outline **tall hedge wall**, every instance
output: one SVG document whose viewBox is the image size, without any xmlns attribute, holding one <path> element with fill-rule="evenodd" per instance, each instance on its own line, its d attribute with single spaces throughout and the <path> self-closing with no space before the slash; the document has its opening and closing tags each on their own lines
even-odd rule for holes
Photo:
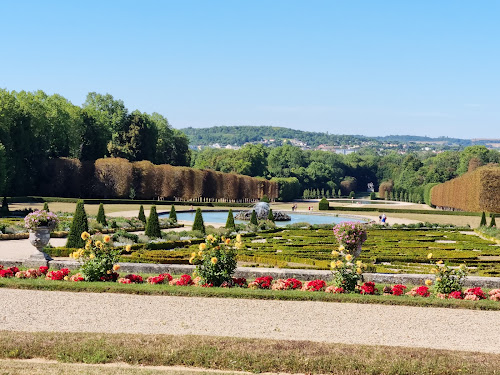
<svg viewBox="0 0 500 375">
<path fill-rule="evenodd" d="M 237 200 L 250 199 L 259 199 L 265 195 L 274 200 L 278 197 L 278 188 L 277 183 L 263 179 L 240 175 L 168 165 L 155 165 L 148 161 L 130 162 L 121 158 L 109 158 L 99 159 L 94 162 L 81 162 L 76 159 L 51 159 L 47 166 L 45 176 L 46 181 L 42 185 L 40 194 L 48 196 L 94 198 L 128 198 L 133 188 L 136 199 L 154 199 L 161 197 L 168 199 L 180 198 L 186 200 L 191 200 L 201 198 Z"/>
<path fill-rule="evenodd" d="M 463 175 L 457 178 L 435 186 L 431 190 L 431 199 L 432 205 L 443 208 L 477 212 L 484 211 L 489 212 L 500 213 L 500 166 L 485 166 Z"/>
</svg>

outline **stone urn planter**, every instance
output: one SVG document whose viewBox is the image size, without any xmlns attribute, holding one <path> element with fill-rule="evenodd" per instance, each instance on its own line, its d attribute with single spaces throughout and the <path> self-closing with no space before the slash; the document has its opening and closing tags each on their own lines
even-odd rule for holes
<svg viewBox="0 0 500 375">
<path fill-rule="evenodd" d="M 43 252 L 43 248 L 49 243 L 50 237 L 50 233 L 51 229 L 46 226 L 41 226 L 37 228 L 29 230 L 29 240 L 32 245 L 37 249 L 29 258 L 29 260 L 44 262 L 47 262 L 53 259 L 49 255 Z"/>
</svg>

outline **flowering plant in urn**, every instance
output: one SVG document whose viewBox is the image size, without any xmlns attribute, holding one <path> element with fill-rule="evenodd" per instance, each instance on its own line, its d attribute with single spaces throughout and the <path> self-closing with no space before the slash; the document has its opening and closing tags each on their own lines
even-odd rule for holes
<svg viewBox="0 0 500 375">
<path fill-rule="evenodd" d="M 365 229 L 363 225 L 357 222 L 343 222 L 334 226 L 333 231 L 336 238 L 340 246 L 342 246 L 344 251 L 356 257 L 361 253 L 361 245 L 365 242 L 367 238 L 367 234 Z"/>
<path fill-rule="evenodd" d="M 41 227 L 48 227 L 51 231 L 55 228 L 59 220 L 58 219 L 57 215 L 49 211 L 41 210 L 37 210 L 27 215 L 24 219 L 25 227 L 30 230 L 35 230 Z"/>
</svg>

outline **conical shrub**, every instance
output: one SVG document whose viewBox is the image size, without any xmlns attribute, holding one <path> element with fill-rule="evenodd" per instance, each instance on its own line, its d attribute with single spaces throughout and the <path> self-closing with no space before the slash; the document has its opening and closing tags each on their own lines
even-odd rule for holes
<svg viewBox="0 0 500 375">
<path fill-rule="evenodd" d="M 490 227 L 496 227 L 496 223 L 495 216 L 497 215 L 493 214 L 492 214 L 491 218 Z"/>
<path fill-rule="evenodd" d="M 203 218 L 202 215 L 201 209 L 199 208 L 197 208 L 193 224 L 192 229 L 193 231 L 197 230 L 202 232 L 204 235 L 206 232 L 206 231 Z"/>
<path fill-rule="evenodd" d="M 483 210 L 481 219 L 480 223 L 480 227 L 482 226 L 486 226 L 487 224 L 485 212 Z"/>
<path fill-rule="evenodd" d="M 169 219 L 174 223 L 177 223 L 177 217 L 175 207 L 176 206 L 172 205 L 171 208 L 169 215 Z"/>
<path fill-rule="evenodd" d="M 81 237 L 82 232 L 88 232 L 88 224 L 87 215 L 84 208 L 84 204 L 83 200 L 79 200 L 77 203 L 75 212 L 68 237 L 66 247 L 71 248 L 81 248 L 85 246 L 85 241 Z"/>
<path fill-rule="evenodd" d="M 234 216 L 232 210 L 233 209 L 229 209 L 226 223 L 225 228 L 232 229 L 236 228 L 235 227 Z"/>
<path fill-rule="evenodd" d="M 8 215 L 10 213 L 8 205 L 7 199 L 4 195 L 2 202 L 2 205 L 0 211 L 2 215 Z"/>
<path fill-rule="evenodd" d="M 103 224 L 101 225 L 107 226 L 106 216 L 105 215 L 104 208 L 102 203 L 100 203 L 96 219 L 97 222 Z"/>
<path fill-rule="evenodd" d="M 161 237 L 161 232 L 159 222 L 159 220 L 155 205 L 153 205 L 150 210 L 150 214 L 146 224 L 145 233 L 145 235 L 151 238 L 156 238 Z"/>
<path fill-rule="evenodd" d="M 273 213 L 272 209 L 269 209 L 268 218 L 267 218 L 268 220 L 274 222 L 274 220 L 275 222 Z"/>
<path fill-rule="evenodd" d="M 142 221 L 144 223 L 146 223 L 147 222 L 146 217 L 144 211 L 143 205 L 140 205 L 139 213 L 138 215 L 138 219 Z"/>
<path fill-rule="evenodd" d="M 44 202 L 43 210 L 47 212 L 51 211 L 50 210 L 47 202 Z"/>
<path fill-rule="evenodd" d="M 255 210 L 252 210 L 252 212 L 250 220 L 250 224 L 258 225 L 257 215 L 256 214 Z"/>
</svg>

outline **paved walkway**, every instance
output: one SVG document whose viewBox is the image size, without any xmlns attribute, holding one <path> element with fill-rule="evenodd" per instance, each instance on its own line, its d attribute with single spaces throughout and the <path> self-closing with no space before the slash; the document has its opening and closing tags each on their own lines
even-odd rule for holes
<svg viewBox="0 0 500 375">
<path fill-rule="evenodd" d="M 21 331 L 92 332 L 222 336 L 287 340 L 306 340 L 316 342 L 398 346 L 495 353 L 500 354 L 500 312 L 434 308 L 299 301 L 286 301 L 158 296 L 145 296 L 105 293 L 79 293 L 5 289 L 0 289 L 0 299 L 17 308 L 0 310 L 0 330 Z"/>
</svg>

